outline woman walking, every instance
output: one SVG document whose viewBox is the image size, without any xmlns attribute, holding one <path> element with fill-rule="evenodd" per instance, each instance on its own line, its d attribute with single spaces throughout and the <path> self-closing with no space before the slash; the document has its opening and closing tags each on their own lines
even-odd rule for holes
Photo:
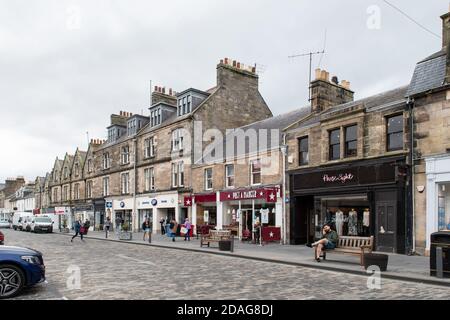
<svg viewBox="0 0 450 320">
<path fill-rule="evenodd" d="M 190 233 L 192 228 L 192 224 L 190 222 L 188 218 L 185 219 L 185 223 L 184 225 L 186 230 L 185 237 L 184 241 L 190 241 Z"/>
<path fill-rule="evenodd" d="M 78 219 L 75 223 L 74 230 L 75 228 L 75 235 L 72 237 L 71 242 L 73 242 L 73 239 L 80 235 L 82 241 L 84 241 L 83 236 L 83 232 L 81 231 L 84 231 L 82 225 L 81 219 Z"/>
<path fill-rule="evenodd" d="M 146 238 L 150 239 L 150 224 L 147 218 L 142 225 L 142 228 L 144 232 L 143 239 L 143 241 L 146 241 Z"/>
</svg>

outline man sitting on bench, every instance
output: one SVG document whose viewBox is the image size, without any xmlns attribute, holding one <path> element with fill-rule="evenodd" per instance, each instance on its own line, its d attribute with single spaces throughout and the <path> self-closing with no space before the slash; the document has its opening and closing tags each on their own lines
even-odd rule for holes
<svg viewBox="0 0 450 320">
<path fill-rule="evenodd" d="M 307 246 L 316 248 L 315 249 L 315 260 L 318 262 L 322 261 L 320 259 L 323 249 L 328 250 L 332 250 L 336 248 L 338 240 L 338 235 L 336 231 L 332 230 L 329 224 L 326 224 L 323 228 L 323 235 L 322 239 L 312 244 L 307 244 Z"/>
</svg>

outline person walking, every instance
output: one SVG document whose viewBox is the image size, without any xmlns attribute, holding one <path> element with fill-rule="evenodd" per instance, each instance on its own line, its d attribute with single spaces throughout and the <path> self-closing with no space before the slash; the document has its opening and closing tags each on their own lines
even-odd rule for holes
<svg viewBox="0 0 450 320">
<path fill-rule="evenodd" d="M 192 228 L 192 224 L 190 222 L 188 218 L 187 219 L 186 217 L 184 226 L 186 230 L 185 237 L 184 241 L 190 241 L 190 233 Z"/>
<path fill-rule="evenodd" d="M 143 232 L 144 230 L 143 241 L 146 241 L 146 238 L 150 239 L 150 224 L 147 218 L 143 223 L 142 226 Z"/>
<path fill-rule="evenodd" d="M 170 223 L 170 229 L 171 233 L 172 241 L 175 242 L 176 232 L 177 234 L 178 225 L 177 221 L 174 219 L 172 219 Z"/>
<path fill-rule="evenodd" d="M 78 219 L 75 223 L 74 230 L 75 228 L 75 235 L 72 237 L 71 242 L 73 242 L 73 239 L 80 235 L 82 241 L 84 241 L 83 236 L 82 224 L 81 219 Z"/>
<path fill-rule="evenodd" d="M 117 237 L 119 236 L 121 225 L 122 220 L 121 220 L 120 216 L 117 216 L 115 220 L 115 225 L 116 231 L 115 229 Z"/>
<path fill-rule="evenodd" d="M 165 235 L 166 221 L 164 218 L 162 218 L 159 223 L 160 223 L 161 227 L 161 234 L 164 235 Z"/>
<path fill-rule="evenodd" d="M 105 223 L 105 238 L 108 239 L 109 234 L 111 226 L 111 221 L 110 217 L 107 217 L 107 219 Z"/>
</svg>

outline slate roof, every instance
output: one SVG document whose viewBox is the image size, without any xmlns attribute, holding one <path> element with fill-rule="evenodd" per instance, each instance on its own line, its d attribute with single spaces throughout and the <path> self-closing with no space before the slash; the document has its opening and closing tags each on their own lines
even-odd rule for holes
<svg viewBox="0 0 450 320">
<path fill-rule="evenodd" d="M 416 66 L 413 76 L 406 94 L 407 96 L 411 96 L 431 90 L 436 89 L 444 85 L 445 78 L 446 74 L 446 53 L 445 48 L 440 51 L 419 62 Z"/>
<path fill-rule="evenodd" d="M 310 113 L 310 106 L 304 106 L 293 111 L 273 117 L 263 120 L 241 127 L 235 129 L 226 135 L 223 141 L 219 141 L 212 146 L 212 147 L 217 149 L 222 143 L 223 153 L 224 158 L 214 159 L 217 161 L 221 161 L 229 156 L 241 156 L 256 150 L 260 152 L 280 147 L 283 143 L 282 139 L 283 131 L 285 128 L 297 120 L 306 116 Z M 244 148 L 239 143 L 237 137 L 237 132 L 241 130 L 245 133 L 248 133 L 255 129 L 256 137 L 255 145 L 251 145 L 246 137 L 246 140 Z M 265 141 L 261 140 L 260 131 L 264 129 L 267 130 L 267 138 L 263 137 Z M 234 150 L 227 150 L 227 145 L 230 145 L 234 139 Z M 197 165 L 201 163 L 206 159 L 204 157 L 195 161 Z M 277 130 L 276 132 L 272 132 L 272 130 Z M 278 136 L 272 136 L 273 133 Z"/>
</svg>

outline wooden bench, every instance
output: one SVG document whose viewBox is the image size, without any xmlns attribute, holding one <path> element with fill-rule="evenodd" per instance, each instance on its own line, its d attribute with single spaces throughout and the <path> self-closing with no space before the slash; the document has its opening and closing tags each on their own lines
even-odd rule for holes
<svg viewBox="0 0 450 320">
<path fill-rule="evenodd" d="M 201 247 L 205 246 L 206 244 L 209 248 L 211 242 L 218 242 L 232 239 L 231 230 L 209 230 L 209 234 L 202 234 L 200 243 Z"/>
<path fill-rule="evenodd" d="M 360 264 L 364 266 L 364 253 L 366 252 L 370 253 L 373 251 L 374 241 L 374 236 L 368 237 L 346 236 L 340 236 L 338 239 L 338 244 L 336 248 L 332 250 L 328 250 L 328 252 L 338 253 L 360 255 Z M 327 250 L 323 250 L 323 259 L 326 260 Z"/>
</svg>

